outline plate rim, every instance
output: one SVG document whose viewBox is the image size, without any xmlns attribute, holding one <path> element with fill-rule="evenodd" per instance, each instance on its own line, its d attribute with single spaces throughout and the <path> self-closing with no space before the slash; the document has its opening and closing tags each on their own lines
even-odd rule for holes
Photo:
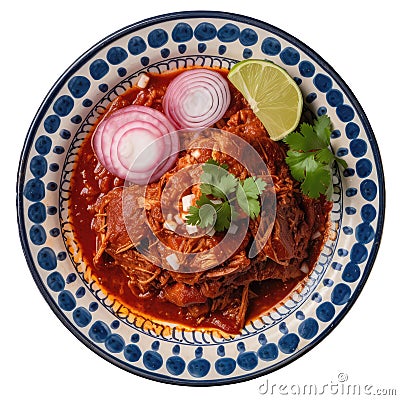
<svg viewBox="0 0 400 400">
<path fill-rule="evenodd" d="M 331 65 L 312 49 L 296 37 L 266 22 L 240 14 L 220 11 L 197 10 L 173 12 L 150 17 L 126 26 L 112 33 L 100 40 L 81 55 L 66 69 L 51 87 L 38 109 L 30 125 L 22 147 L 17 175 L 16 194 L 17 220 L 19 234 L 23 252 L 30 271 L 36 285 L 53 312 L 69 331 L 87 347 L 102 358 L 128 372 L 158 382 L 188 386 L 202 386 L 234 384 L 267 375 L 291 363 L 308 352 L 329 335 L 339 324 L 355 303 L 366 283 L 374 265 L 381 241 L 383 231 L 385 216 L 386 197 L 384 171 L 379 149 L 373 130 L 363 109 L 353 92 Z M 223 19 L 248 24 L 278 35 L 303 51 L 333 78 L 346 95 L 354 108 L 362 124 L 368 139 L 376 165 L 379 205 L 377 216 L 377 229 L 364 272 L 350 299 L 328 327 L 312 341 L 294 354 L 274 365 L 260 370 L 236 377 L 202 380 L 186 379 L 168 376 L 151 371 L 146 371 L 135 366 L 124 362 L 101 349 L 91 341 L 66 317 L 48 291 L 37 271 L 30 249 L 25 224 L 23 201 L 23 190 L 29 154 L 39 125 L 59 90 L 68 80 L 86 61 L 103 48 L 123 36 L 154 25 L 179 19 L 183 19 L 202 18 Z"/>
</svg>

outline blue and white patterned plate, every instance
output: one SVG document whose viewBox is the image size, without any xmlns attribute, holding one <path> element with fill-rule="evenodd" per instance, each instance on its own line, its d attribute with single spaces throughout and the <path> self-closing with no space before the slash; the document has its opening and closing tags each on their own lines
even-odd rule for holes
<svg viewBox="0 0 400 400">
<path fill-rule="evenodd" d="M 312 50 L 290 35 L 263 22 L 238 15 L 216 12 L 182 12 L 157 17 L 131 25 L 107 37 L 88 51 L 65 72 L 54 86 L 40 108 L 30 128 L 22 154 L 18 178 L 18 215 L 21 240 L 28 264 L 35 281 L 50 306 L 65 326 L 98 355 L 120 367 L 136 374 L 163 382 L 196 385 L 210 385 L 237 382 L 271 372 L 294 360 L 316 345 L 337 325 L 357 298 L 370 272 L 377 253 L 383 227 L 384 209 L 384 178 L 379 152 L 372 130 L 360 105 L 348 87 L 333 69 Z M 248 324 L 240 336 L 226 337 L 194 331 L 180 330 L 169 324 L 156 324 L 143 318 L 134 317 L 122 306 L 111 299 L 85 276 L 85 268 L 69 222 L 68 207 L 68 191 L 76 153 L 86 134 L 105 106 L 128 87 L 141 71 L 161 71 L 187 65 L 210 65 L 230 68 L 236 61 L 252 57 L 268 59 L 285 68 L 296 80 L 303 93 L 306 104 L 317 115 L 328 114 L 333 122 L 332 146 L 335 153 L 347 161 L 349 167 L 342 173 L 336 171 L 331 235 L 304 289 L 294 292 L 285 302 L 270 313 Z"/>
</svg>

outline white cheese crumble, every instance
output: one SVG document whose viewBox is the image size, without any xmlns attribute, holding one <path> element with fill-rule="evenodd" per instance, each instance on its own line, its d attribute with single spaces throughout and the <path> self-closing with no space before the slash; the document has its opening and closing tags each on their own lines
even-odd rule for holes
<svg viewBox="0 0 400 400">
<path fill-rule="evenodd" d="M 138 81 L 137 82 L 137 86 L 140 88 L 146 88 L 150 79 L 150 77 L 145 74 L 141 74 Z"/>
<path fill-rule="evenodd" d="M 171 231 L 175 231 L 177 227 L 177 223 L 174 221 L 170 220 L 166 220 L 163 225 L 165 229 L 167 229 Z"/>
<path fill-rule="evenodd" d="M 182 208 L 184 212 L 185 212 L 189 211 L 190 206 L 192 206 L 192 202 L 195 197 L 194 193 L 189 195 L 185 195 L 187 196 L 182 197 Z"/>
<path fill-rule="evenodd" d="M 238 226 L 234 224 L 230 224 L 228 231 L 229 234 L 236 234 L 237 230 L 238 230 Z"/>
<path fill-rule="evenodd" d="M 187 223 L 186 227 L 186 231 L 191 235 L 198 232 L 198 230 L 197 226 L 193 225 L 188 225 Z"/>
<path fill-rule="evenodd" d="M 172 253 L 166 257 L 166 260 L 171 267 L 176 271 L 179 269 L 180 265 L 177 257 L 175 253 Z"/>
</svg>

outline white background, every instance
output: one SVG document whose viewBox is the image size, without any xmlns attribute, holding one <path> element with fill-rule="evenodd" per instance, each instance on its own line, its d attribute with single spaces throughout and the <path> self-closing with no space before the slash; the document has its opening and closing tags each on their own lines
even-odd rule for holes
<svg viewBox="0 0 400 400">
<path fill-rule="evenodd" d="M 399 214 L 398 210 L 400 149 L 399 74 L 399 23 L 394 1 L 266 1 L 248 1 L 204 0 L 200 2 L 179 1 L 71 0 L 63 2 L 37 0 L 24 2 L 12 1 L 1 12 L 1 136 L 2 208 L 0 229 L 2 254 L 0 279 L 1 295 L 0 363 L 3 371 L 0 375 L 0 398 L 5 399 L 85 399 L 94 398 L 127 399 L 143 396 L 154 398 L 196 398 L 218 399 L 268 398 L 257 393 L 259 386 L 269 380 L 269 384 L 329 384 L 337 381 L 338 372 L 348 373 L 350 383 L 370 384 L 381 388 L 396 388 L 400 395 L 398 360 L 400 356 L 399 333 Z M 155 382 L 132 375 L 105 361 L 87 348 L 70 333 L 54 315 L 36 287 L 23 256 L 18 236 L 15 206 L 15 188 L 19 158 L 27 130 L 41 102 L 55 81 L 72 62 L 99 40 L 124 26 L 158 14 L 189 9 L 219 10 L 234 12 L 261 19 L 286 31 L 306 43 L 328 62 L 350 86 L 366 112 L 378 140 L 385 169 L 387 192 L 387 211 L 383 239 L 376 262 L 366 286 L 351 311 L 335 330 L 313 350 L 288 366 L 268 376 L 233 385 L 203 388 L 179 387 Z M 291 398 L 281 394 L 270 398 Z"/>
</svg>

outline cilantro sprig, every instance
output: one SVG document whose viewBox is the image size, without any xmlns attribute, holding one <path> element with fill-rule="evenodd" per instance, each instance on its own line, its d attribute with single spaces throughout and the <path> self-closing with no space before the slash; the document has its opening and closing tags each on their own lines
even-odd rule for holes
<svg viewBox="0 0 400 400">
<path fill-rule="evenodd" d="M 301 189 L 304 194 L 311 198 L 318 198 L 321 194 L 330 199 L 332 195 L 333 191 L 332 175 L 333 165 L 335 161 L 344 168 L 347 168 L 347 164 L 344 160 L 337 157 L 330 151 L 331 125 L 330 117 L 323 115 L 316 119 L 313 125 L 302 123 L 299 131 L 290 133 L 283 141 L 290 147 L 287 153 L 286 161 L 294 178 L 301 183 Z"/>
<path fill-rule="evenodd" d="M 253 219 L 257 218 L 261 209 L 259 197 L 265 189 L 266 184 L 261 178 L 249 177 L 244 180 L 240 180 L 230 173 L 226 164 L 220 164 L 211 158 L 202 166 L 203 172 L 200 178 L 201 183 L 200 187 L 201 193 L 201 197 L 197 200 L 196 205 L 189 208 L 189 212 L 186 218 L 186 223 L 190 225 L 197 225 L 201 228 L 213 227 L 215 231 L 220 232 L 229 229 L 231 222 L 239 216 L 238 207 L 245 213 Z"/>
</svg>

